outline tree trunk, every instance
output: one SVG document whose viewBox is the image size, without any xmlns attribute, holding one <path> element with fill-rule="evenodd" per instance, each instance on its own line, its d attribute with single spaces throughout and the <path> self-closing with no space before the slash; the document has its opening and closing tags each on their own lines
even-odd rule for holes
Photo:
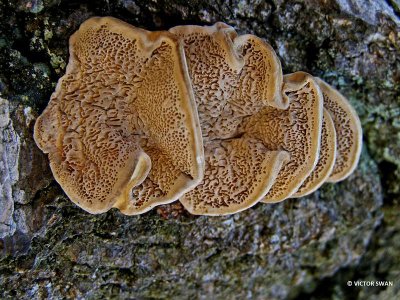
<svg viewBox="0 0 400 300">
<path fill-rule="evenodd" d="M 12 1 L 0 0 L 0 139 L 0 298 L 8 299 L 111 298 L 150 299 L 154 298 L 201 299 L 331 299 L 400 299 L 399 260 L 400 222 L 399 218 L 400 180 L 400 18 L 399 0 L 232 0 L 228 1 L 214 0 L 124 0 L 114 1 L 20 0 Z M 302 70 L 325 79 L 347 97 L 360 115 L 364 133 L 364 146 L 360 162 L 354 174 L 339 184 L 327 184 L 309 196 L 268 205 L 261 203 L 241 213 L 223 217 L 191 216 L 178 203 L 162 206 L 140 216 L 127 217 L 114 210 L 100 215 L 91 215 L 76 207 L 66 196 L 52 177 L 47 158 L 36 146 L 32 137 L 33 120 L 46 106 L 57 81 L 63 74 L 68 60 L 68 38 L 85 19 L 96 15 L 117 17 L 133 25 L 150 30 L 164 30 L 179 24 L 210 24 L 221 21 L 233 26 L 240 33 L 256 34 L 270 43 L 279 56 L 285 73 Z M 356 280 L 382 280 L 394 286 L 354 287 Z"/>
</svg>

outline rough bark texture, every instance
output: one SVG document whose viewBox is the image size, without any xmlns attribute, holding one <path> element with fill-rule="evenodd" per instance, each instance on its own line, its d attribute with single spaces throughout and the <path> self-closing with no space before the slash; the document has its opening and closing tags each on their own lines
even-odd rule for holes
<svg viewBox="0 0 400 300">
<path fill-rule="evenodd" d="M 58 0 L 12 1 L 0 0 L 0 125 L 0 239 L 0 299 L 123 298 L 266 299 L 400 299 L 400 222 L 399 217 L 400 183 L 400 67 L 399 0 L 267 0 L 218 1 L 176 0 L 64 1 Z M 126 217 L 115 211 L 95 216 L 85 213 L 70 202 L 52 177 L 46 157 L 36 148 L 32 138 L 33 119 L 45 107 L 58 78 L 63 74 L 68 57 L 68 38 L 86 18 L 95 15 L 110 15 L 147 29 L 167 29 L 178 24 L 206 24 L 222 21 L 234 26 L 241 33 L 252 33 L 264 38 L 275 48 L 282 61 L 285 73 L 304 70 L 321 77 L 338 88 L 352 103 L 361 117 L 365 142 L 359 167 L 351 177 L 339 184 L 327 184 L 310 196 L 272 205 L 260 204 L 242 213 L 225 217 L 197 217 L 187 214 L 179 204 L 168 205 L 140 216 Z M 393 282 L 392 287 L 347 287 L 348 280 L 387 280 Z"/>
</svg>

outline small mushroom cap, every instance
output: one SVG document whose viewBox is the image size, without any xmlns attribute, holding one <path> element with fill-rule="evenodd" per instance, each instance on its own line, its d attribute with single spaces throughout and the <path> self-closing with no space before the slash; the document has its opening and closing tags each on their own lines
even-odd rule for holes
<svg viewBox="0 0 400 300">
<path fill-rule="evenodd" d="M 336 135 L 337 154 L 334 167 L 332 172 L 327 180 L 329 182 L 337 182 L 343 180 L 351 174 L 357 166 L 361 152 L 362 144 L 362 130 L 359 118 L 356 112 L 347 99 L 331 86 L 319 78 L 315 78 L 324 96 L 324 106 L 328 111 L 334 123 Z"/>
<path fill-rule="evenodd" d="M 146 211 L 155 205 L 174 201 L 201 180 L 203 173 L 203 150 L 199 123 L 181 46 L 178 39 L 168 32 L 150 32 L 137 28 L 111 17 L 97 18 L 86 20 L 70 39 L 70 59 L 66 73 L 59 81 L 48 106 L 37 122 L 35 128 L 35 139 L 39 147 L 49 155 L 50 163 L 55 177 L 72 201 L 91 213 L 105 212 L 113 206 L 122 207 L 124 213 L 132 214 Z"/>
<path fill-rule="evenodd" d="M 270 151 L 265 148 L 259 140 L 243 137 L 225 141 L 211 141 L 206 144 L 206 150 L 205 155 L 206 159 L 205 170 L 205 175 L 203 181 L 191 191 L 185 194 L 180 200 L 183 205 L 190 213 L 198 215 L 210 215 L 215 216 L 232 214 L 246 209 L 252 206 L 261 200 L 266 194 L 274 182 L 277 175 L 283 164 L 289 160 L 289 154 L 285 151 Z"/>
<path fill-rule="evenodd" d="M 287 93 L 289 100 L 289 106 L 286 110 L 278 109 L 271 107 L 266 107 L 258 113 L 248 118 L 244 124 L 241 130 L 254 138 L 261 140 L 267 149 L 272 150 L 282 150 L 287 151 L 290 155 L 290 159 L 281 169 L 274 183 L 262 202 L 276 202 L 281 201 L 289 197 L 296 192 L 303 182 L 310 174 L 316 165 L 319 157 L 320 139 L 322 126 L 323 106 L 323 100 L 321 91 L 311 75 L 303 72 L 297 72 L 292 74 L 284 76 L 284 92 Z"/>
<path fill-rule="evenodd" d="M 321 138 L 321 142 L 320 153 L 317 165 L 312 172 L 306 179 L 296 193 L 292 195 L 293 198 L 302 197 L 307 195 L 313 192 L 319 188 L 327 179 L 330 175 L 333 169 L 335 163 L 336 153 L 336 134 L 334 124 L 332 119 L 326 109 L 324 109 L 322 131 Z"/>
</svg>

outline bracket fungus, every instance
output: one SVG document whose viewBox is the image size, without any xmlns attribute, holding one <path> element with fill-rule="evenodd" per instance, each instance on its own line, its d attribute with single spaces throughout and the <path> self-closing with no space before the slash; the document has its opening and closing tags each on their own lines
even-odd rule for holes
<svg viewBox="0 0 400 300">
<path fill-rule="evenodd" d="M 145 211 L 157 204 L 167 203 L 177 199 L 200 182 L 203 172 L 203 149 L 198 118 L 182 50 L 176 37 L 168 32 L 151 32 L 136 28 L 114 18 L 92 18 L 82 24 L 80 28 L 70 39 L 70 58 L 66 73 L 59 81 L 48 106 L 36 122 L 35 139 L 39 147 L 49 155 L 50 164 L 55 177 L 71 200 L 90 213 L 104 212 L 114 206 L 119 208 L 123 213 L 132 214 Z"/>
<path fill-rule="evenodd" d="M 203 181 L 191 191 L 185 194 L 180 200 L 186 209 L 193 214 L 221 215 L 240 211 L 257 203 L 268 191 L 283 164 L 288 160 L 288 153 L 280 150 L 272 151 L 264 146 L 262 141 L 253 139 L 238 131 L 239 127 L 247 117 L 255 114 L 264 107 L 273 105 L 282 108 L 287 108 L 287 98 L 282 96 L 283 77 L 279 60 L 271 47 L 260 39 L 252 35 L 238 36 L 233 28 L 222 23 L 218 23 L 212 26 L 176 26 L 169 31 L 180 37 L 183 42 L 188 67 L 199 115 L 205 152 L 205 172 Z"/>
<path fill-rule="evenodd" d="M 179 200 L 190 213 L 204 215 L 224 215 L 242 211 L 259 202 L 275 202 L 312 193 L 326 181 L 340 181 L 349 175 L 356 166 L 360 155 L 362 130 L 356 112 L 342 95 L 323 81 L 301 71 L 283 76 L 280 62 L 271 46 L 253 34 L 238 35 L 233 28 L 223 23 L 217 23 L 212 26 L 178 26 L 166 31 L 151 32 L 137 28 L 111 17 L 95 18 L 85 21 L 70 39 L 70 57 L 65 76 L 61 77 L 47 107 L 36 122 L 34 136 L 36 143 L 43 152 L 47 153 L 54 176 L 71 200 L 89 213 L 102 213 L 114 207 L 128 215 L 140 214 L 157 205 Z"/>
</svg>

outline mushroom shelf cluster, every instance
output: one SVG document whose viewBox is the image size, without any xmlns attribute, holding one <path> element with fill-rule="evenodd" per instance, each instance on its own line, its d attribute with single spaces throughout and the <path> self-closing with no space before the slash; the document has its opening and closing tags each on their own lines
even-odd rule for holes
<svg viewBox="0 0 400 300">
<path fill-rule="evenodd" d="M 341 94 L 322 80 L 303 72 L 283 75 L 280 62 L 272 47 L 254 35 L 238 35 L 233 28 L 223 23 L 217 23 L 212 26 L 178 26 L 166 31 L 152 32 L 137 28 L 111 17 L 95 17 L 84 22 L 78 31 L 71 36 L 69 44 L 70 57 L 66 73 L 59 81 L 47 107 L 35 123 L 34 138 L 40 149 L 48 155 L 53 174 L 70 199 L 89 213 L 103 213 L 114 207 L 128 216 L 143 213 L 158 205 L 179 200 L 190 213 L 201 215 L 222 215 L 235 213 L 246 209 L 259 202 L 271 203 L 312 193 L 325 182 L 338 182 L 350 175 L 356 167 L 361 152 L 362 136 L 360 122 L 355 111 Z"/>
</svg>

